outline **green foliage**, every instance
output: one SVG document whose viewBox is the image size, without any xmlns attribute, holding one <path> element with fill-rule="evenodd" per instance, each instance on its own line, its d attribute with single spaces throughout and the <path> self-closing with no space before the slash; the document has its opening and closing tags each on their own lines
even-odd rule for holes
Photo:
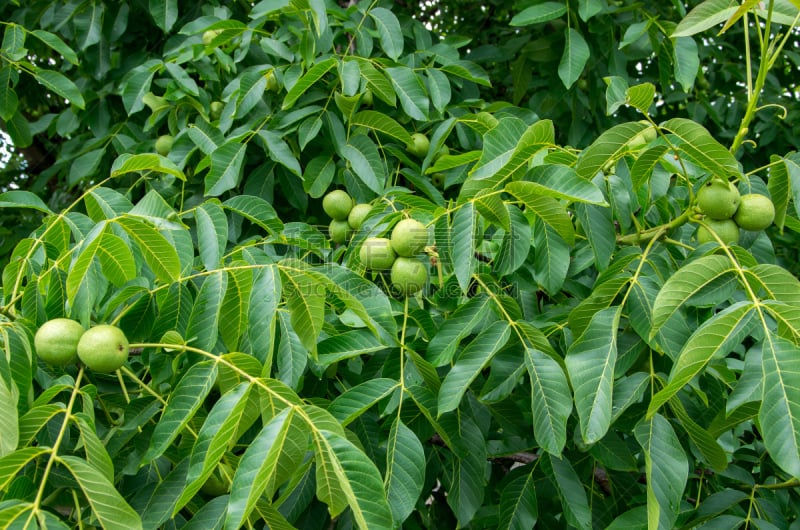
<svg viewBox="0 0 800 530">
<path fill-rule="evenodd" d="M 795 86 L 784 82 L 787 43 L 800 10 L 791 2 L 734 5 L 708 0 L 684 14 L 677 5 L 635 6 L 612 2 L 489 3 L 484 16 L 438 23 L 443 40 L 391 2 L 332 3 L 294 0 L 228 3 L 152 0 L 148 3 L 34 2 L 0 6 L 0 121 L 27 161 L 46 151 L 45 166 L 10 158 L 0 208 L 20 229 L 5 248 L 0 307 L 0 516 L 3 527 L 206 528 L 675 528 L 714 525 L 791 528 L 800 514 L 800 285 L 790 260 L 800 229 L 799 161 L 785 123 L 774 137 L 767 134 L 762 102 Z M 37 329 L 55 318 L 118 326 L 129 340 L 130 358 L 114 374 L 39 362 L 32 343 Z M 768 195 L 775 206 L 775 225 L 726 244 L 697 209 L 697 192 L 710 178 L 729 179 L 742 195 Z M 398 297 L 386 262 L 364 264 L 370 242 L 394 243 L 393 228 L 410 218 L 419 223 L 404 246 L 417 271 Z M 747 38 L 747 52 L 728 65 L 710 59 L 718 42 Z M 332 210 L 324 198 L 334 189 L 348 192 L 346 207 Z M 348 232 L 333 243 L 327 229 L 333 211 Z M 475 31 L 473 44 L 454 35 L 492 19 L 491 31 Z M 725 79 L 713 96 L 699 81 Z M 173 140 L 169 150 L 155 143 L 168 134 Z M 357 203 L 358 223 L 344 220 Z M 423 135 L 426 149 L 407 148 Z M 441 2 L 444 15 L 460 2 Z"/>
</svg>

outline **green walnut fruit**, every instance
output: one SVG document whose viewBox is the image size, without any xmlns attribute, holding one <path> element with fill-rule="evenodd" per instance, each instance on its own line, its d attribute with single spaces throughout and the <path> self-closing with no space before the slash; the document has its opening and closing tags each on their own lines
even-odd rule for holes
<svg viewBox="0 0 800 530">
<path fill-rule="evenodd" d="M 385 238 L 372 237 L 366 239 L 363 243 L 359 251 L 359 258 L 361 262 L 367 269 L 374 270 L 387 270 L 391 268 L 397 257 L 389 239 Z"/>
<path fill-rule="evenodd" d="M 416 157 L 423 158 L 427 155 L 430 145 L 428 137 L 421 133 L 413 133 L 411 136 L 411 142 L 406 147 L 408 152 Z"/>
<path fill-rule="evenodd" d="M 408 218 L 402 220 L 396 224 L 391 234 L 391 244 L 398 256 L 409 257 L 417 255 L 425 248 L 428 238 L 428 234 L 425 225 L 418 221 L 413 219 Z"/>
<path fill-rule="evenodd" d="M 347 219 L 350 226 L 353 230 L 358 230 L 373 207 L 369 204 L 364 203 L 360 203 L 355 205 L 349 213 Z"/>
<path fill-rule="evenodd" d="M 34 337 L 34 348 L 39 358 L 51 365 L 61 367 L 73 363 L 77 360 L 77 345 L 85 330 L 81 324 L 76 321 L 65 318 L 55 318 L 44 323 L 37 331 Z"/>
<path fill-rule="evenodd" d="M 77 346 L 77 356 L 85 366 L 94 371 L 104 373 L 114 372 L 126 363 L 129 353 L 129 343 L 123 331 L 116 326 L 105 324 L 101 324 L 91 328 L 82 335 Z"/>
<path fill-rule="evenodd" d="M 218 467 L 214 470 L 205 483 L 201 486 L 200 491 L 207 495 L 214 496 L 219 496 L 227 494 L 229 491 L 230 480 L 233 476 L 234 472 L 232 468 L 226 464 L 220 463 Z"/>
<path fill-rule="evenodd" d="M 427 281 L 427 272 L 426 268 L 422 262 L 415 258 L 401 257 L 397 257 L 392 265 L 391 270 L 390 277 L 393 289 L 401 295 L 406 296 L 410 296 L 421 290 L 425 285 Z"/>
<path fill-rule="evenodd" d="M 697 239 L 699 244 L 707 243 L 713 241 L 717 241 L 711 233 L 712 230 L 725 244 L 736 244 L 739 240 L 739 227 L 732 219 L 718 220 L 709 219 L 705 221 L 711 231 L 704 226 L 700 226 L 697 231 Z"/>
<path fill-rule="evenodd" d="M 162 135 L 157 138 L 155 144 L 155 148 L 157 153 L 162 156 L 167 156 L 170 152 L 172 148 L 174 141 L 173 136 L 169 135 Z"/>
<path fill-rule="evenodd" d="M 733 219 L 740 228 L 751 231 L 758 231 L 763 230 L 770 226 L 773 222 L 775 217 L 775 208 L 773 202 L 766 196 L 759 194 L 746 194 L 741 197 L 741 201 Z"/>
<path fill-rule="evenodd" d="M 224 104 L 219 101 L 213 101 L 210 105 L 210 110 L 209 115 L 212 121 L 218 120 L 221 116 L 224 108 Z"/>
<path fill-rule="evenodd" d="M 657 131 L 647 120 L 640 120 L 640 123 L 647 125 L 647 127 L 634 136 L 628 143 L 628 147 L 632 150 L 637 150 L 642 148 L 657 138 Z"/>
<path fill-rule="evenodd" d="M 736 212 L 739 206 L 741 197 L 736 187 L 731 182 L 712 179 L 704 184 L 697 193 L 697 204 L 703 214 L 712 219 L 717 220 L 721 220 L 730 219 Z"/>
<path fill-rule="evenodd" d="M 353 199 L 344 190 L 334 190 L 325 195 L 322 202 L 323 209 L 328 216 L 335 220 L 344 221 L 348 218 L 348 216 L 354 205 Z"/>
<path fill-rule="evenodd" d="M 445 185 L 445 175 L 442 173 L 434 173 L 431 177 L 431 181 L 434 186 L 438 189 L 443 189 Z"/>
<path fill-rule="evenodd" d="M 329 234 L 332 241 L 337 244 L 345 244 L 350 237 L 352 230 L 350 226 L 346 220 L 339 220 L 333 219 L 329 226 Z"/>
<path fill-rule="evenodd" d="M 202 35 L 202 41 L 205 46 L 208 46 L 216 37 L 222 33 L 222 30 L 218 29 L 219 30 L 206 30 Z"/>
</svg>

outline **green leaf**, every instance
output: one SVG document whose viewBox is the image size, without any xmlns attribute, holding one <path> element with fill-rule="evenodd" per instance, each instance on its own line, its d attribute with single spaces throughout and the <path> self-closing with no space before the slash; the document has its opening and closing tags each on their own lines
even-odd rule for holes
<svg viewBox="0 0 800 530">
<path fill-rule="evenodd" d="M 685 265 L 673 274 L 664 284 L 654 302 L 653 315 L 653 322 L 650 334 L 651 339 L 660 329 L 679 309 L 686 301 L 699 292 L 707 285 L 717 279 L 732 272 L 733 268 L 728 258 L 722 255 L 707 255 Z"/>
<path fill-rule="evenodd" d="M 300 465 L 308 443 L 308 436 L 297 415 L 295 408 L 285 408 L 265 425 L 249 445 L 240 459 L 233 480 L 225 526 L 231 528 L 239 528 L 251 513 L 260 497 L 266 492 L 267 498 L 271 497 L 278 486 Z"/>
<path fill-rule="evenodd" d="M 227 288 L 228 275 L 223 268 L 205 277 L 191 311 L 186 329 L 187 342 L 204 351 L 211 351 L 217 343 L 219 337 L 220 315 L 221 310 Z"/>
<path fill-rule="evenodd" d="M 590 444 L 597 442 L 604 436 L 611 424 L 614 371 L 617 359 L 617 335 L 621 310 L 620 306 L 614 306 L 602 310 L 594 315 L 584 332 L 569 348 L 565 357 L 565 362 L 574 394 L 575 404 L 579 419 L 582 438 L 585 443 Z"/>
<path fill-rule="evenodd" d="M 58 35 L 41 29 L 35 29 L 29 33 L 37 38 L 46 45 L 56 52 L 67 61 L 76 66 L 80 63 L 77 55 L 74 50 L 67 45 Z"/>
<path fill-rule="evenodd" d="M 523 468 L 524 472 L 509 481 L 501 493 L 499 509 L 499 521 L 498 530 L 522 530 L 535 528 L 538 517 L 538 509 L 534 473 Z"/>
<path fill-rule="evenodd" d="M 686 343 L 672 369 L 668 383 L 664 388 L 654 395 L 649 406 L 648 415 L 652 416 L 658 409 L 662 405 L 668 401 L 697 375 L 709 361 L 726 355 L 742 342 L 752 330 L 751 324 L 754 317 L 754 305 L 748 301 L 742 301 L 734 304 L 711 317 L 699 326 Z"/>
<path fill-rule="evenodd" d="M 105 153 L 105 148 L 101 148 L 92 150 L 80 156 L 73 161 L 67 179 L 68 184 L 71 186 L 76 184 L 83 179 L 89 179 L 96 178 L 96 173 Z"/>
<path fill-rule="evenodd" d="M 155 274 L 158 279 L 167 284 L 177 280 L 180 275 L 180 260 L 174 246 L 159 231 L 145 223 L 129 216 L 124 216 L 115 220 L 128 234 L 137 245 L 144 257 L 145 261 Z"/>
<path fill-rule="evenodd" d="M 64 465 L 77 482 L 89 504 L 94 515 L 105 529 L 112 530 L 134 530 L 143 528 L 142 522 L 139 516 L 122 497 L 108 480 L 100 472 L 83 460 L 73 456 L 63 455 L 56 457 L 59 462 Z"/>
<path fill-rule="evenodd" d="M 538 216 L 534 223 L 533 243 L 534 247 L 533 276 L 535 281 L 544 288 L 547 293 L 555 295 L 559 292 L 565 281 L 568 272 L 570 261 L 570 248 L 560 235 L 551 226 L 544 223 Z"/>
<path fill-rule="evenodd" d="M 684 17 L 673 31 L 671 37 L 691 36 L 723 23 L 732 17 L 735 13 L 739 4 L 733 0 L 705 0 L 695 7 Z"/>
<path fill-rule="evenodd" d="M 797 399 L 797 390 L 800 386 L 800 347 L 782 338 L 767 333 L 762 343 L 762 359 L 763 379 L 762 402 L 758 417 L 766 448 L 771 458 L 785 471 L 794 477 L 800 476 L 800 403 Z"/>
<path fill-rule="evenodd" d="M 472 275 L 475 268 L 475 261 L 474 257 L 477 234 L 477 219 L 474 203 L 466 203 L 456 210 L 453 216 L 451 236 L 452 240 L 452 257 L 456 278 L 462 291 L 467 292 L 472 279 Z"/>
<path fill-rule="evenodd" d="M 253 223 L 265 229 L 273 234 L 277 234 L 283 231 L 283 225 L 272 205 L 261 197 L 250 195 L 237 195 L 222 203 L 223 207 L 232 211 L 244 217 Z"/>
<path fill-rule="evenodd" d="M 86 107 L 86 103 L 83 99 L 83 95 L 78 87 L 64 75 L 52 70 L 36 69 L 33 74 L 37 81 L 66 100 L 70 104 L 82 109 Z"/>
<path fill-rule="evenodd" d="M 429 101 L 425 91 L 424 85 L 420 77 L 410 68 L 403 66 L 397 66 L 384 69 L 392 84 L 395 93 L 400 101 L 401 106 L 405 113 L 415 120 L 424 121 L 428 119 L 428 113 Z"/>
<path fill-rule="evenodd" d="M 210 271 L 216 269 L 220 266 L 227 245 L 228 233 L 228 225 L 227 218 L 219 202 L 209 200 L 197 206 L 194 210 L 194 215 L 197 228 L 197 244 L 200 257 L 206 270 Z"/>
<path fill-rule="evenodd" d="M 568 27 L 565 31 L 565 46 L 561 60 L 558 69 L 558 74 L 565 87 L 569 89 L 579 78 L 590 56 L 590 50 L 588 45 L 582 35 L 575 29 Z"/>
<path fill-rule="evenodd" d="M 584 487 L 574 469 L 567 459 L 548 454 L 541 459 L 541 466 L 555 486 L 562 504 L 566 521 L 571 525 L 582 530 L 590 530 L 592 526 L 592 516 Z"/>
<path fill-rule="evenodd" d="M 345 427 L 375 404 L 395 391 L 398 387 L 398 382 L 392 379 L 384 378 L 368 380 L 345 391 L 333 400 L 327 410 Z"/>
<path fill-rule="evenodd" d="M 0 430 L 3 434 L 0 438 L 0 458 L 9 455 L 16 449 L 20 439 L 20 419 L 17 412 L 17 401 L 19 397 L 16 387 L 6 382 L 4 378 L 0 377 Z"/>
<path fill-rule="evenodd" d="M 649 109 L 653 104 L 655 96 L 655 87 L 652 83 L 646 82 L 648 83 L 642 83 L 629 88 L 626 91 L 626 99 L 629 104 L 641 112 L 646 115 L 649 114 Z"/>
<path fill-rule="evenodd" d="M 484 295 L 477 295 L 458 307 L 440 326 L 437 333 L 431 339 L 426 352 L 426 358 L 434 366 L 439 367 L 451 363 L 460 341 L 470 334 L 477 325 L 485 321 L 492 304 L 490 298 Z"/>
<path fill-rule="evenodd" d="M 297 100 L 313 85 L 318 81 L 329 71 L 337 65 L 337 58 L 330 57 L 317 63 L 308 70 L 291 88 L 286 95 L 282 104 L 282 109 L 286 110 L 292 107 Z"/>
<path fill-rule="evenodd" d="M 404 127 L 391 117 L 383 113 L 372 110 L 365 110 L 359 112 L 354 115 L 350 123 L 354 126 L 363 126 L 391 137 L 404 145 L 411 143 L 411 136 Z"/>
<path fill-rule="evenodd" d="M 209 360 L 192 365 L 183 376 L 170 394 L 160 419 L 155 428 L 148 448 L 142 459 L 143 463 L 149 462 L 161 455 L 183 430 L 203 403 L 206 397 L 213 387 L 217 374 L 217 363 Z"/>
<path fill-rule="evenodd" d="M 506 185 L 506 190 L 520 200 L 526 207 L 546 224 L 556 231 L 567 244 L 572 245 L 575 239 L 575 233 L 570 214 L 567 211 L 565 206 L 557 200 L 548 196 L 538 194 L 536 190 L 527 185 L 527 182 L 513 182 Z"/>
<path fill-rule="evenodd" d="M 472 382 L 488 364 L 494 356 L 506 343 L 510 336 L 510 327 L 507 321 L 498 321 L 491 324 L 484 330 L 468 345 L 457 359 L 456 363 L 446 376 L 439 391 L 438 408 L 440 415 L 456 409 L 459 405 L 464 394 Z"/>
<path fill-rule="evenodd" d="M 7 121 L 11 119 L 17 112 L 19 104 L 19 99 L 14 89 L 13 69 L 9 66 L 0 69 L 0 119 Z"/>
<path fill-rule="evenodd" d="M 236 434 L 248 403 L 252 384 L 248 382 L 243 382 L 230 391 L 225 393 L 213 406 L 198 433 L 196 441 L 193 446 L 189 462 L 189 467 L 184 491 L 176 503 L 173 515 L 190 501 L 199 490 L 214 470 L 225 452 L 236 442 Z"/>
<path fill-rule="evenodd" d="M 560 165 L 545 165 L 534 168 L 530 175 L 531 181 L 521 181 L 513 184 L 519 188 L 528 188 L 531 193 L 536 193 L 553 197 L 557 199 L 562 199 L 572 202 L 582 202 L 604 206 L 608 205 L 602 192 L 593 182 L 580 178 L 574 168 Z"/>
<path fill-rule="evenodd" d="M 137 268 L 129 246 L 123 240 L 106 229 L 106 225 L 98 225 L 102 230 L 98 236 L 87 240 L 86 244 L 81 250 L 69 271 L 66 282 L 68 300 L 73 303 L 81 286 L 90 285 L 92 281 L 88 271 L 97 258 L 101 266 L 104 276 L 116 286 L 120 287 L 137 276 Z"/>
<path fill-rule="evenodd" d="M 575 169 L 579 177 L 588 180 L 592 180 L 598 172 L 621 157 L 628 149 L 627 143 L 648 126 L 638 122 L 628 122 L 613 126 L 601 134 L 590 146 L 583 150 L 579 158 Z"/>
<path fill-rule="evenodd" d="M 648 528 L 669 529 L 673 528 L 681 507 L 681 502 L 688 477 L 689 467 L 684 450 L 669 422 L 658 413 L 649 419 L 640 421 L 633 430 L 637 441 L 644 451 L 647 486 L 647 510 Z"/>
<path fill-rule="evenodd" d="M 546 22 L 563 16 L 568 11 L 564 3 L 552 1 L 545 1 L 545 2 L 525 8 L 514 16 L 509 24 L 512 26 L 524 26 Z"/>
<path fill-rule="evenodd" d="M 453 433 L 453 440 L 456 446 L 451 445 L 457 452 L 457 456 L 451 464 L 452 473 L 444 484 L 447 490 L 447 502 L 458 520 L 458 528 L 467 527 L 481 506 L 485 495 L 485 473 L 487 453 L 486 448 L 487 443 L 474 417 L 465 410 L 441 417 L 440 423 Z"/>
<path fill-rule="evenodd" d="M 386 184 L 386 177 L 384 165 L 377 147 L 366 135 L 353 135 L 349 140 L 348 144 L 343 147 L 342 152 L 342 156 L 349 162 L 353 172 L 365 186 L 378 195 L 382 195 Z"/>
<path fill-rule="evenodd" d="M 46 447 L 25 447 L 4 456 L 0 458 L 0 490 L 7 491 L 8 486 L 17 474 L 26 466 L 41 455 L 51 453 L 51 449 Z"/>
<path fill-rule="evenodd" d="M 184 173 L 168 159 L 159 155 L 150 153 L 132 155 L 127 153 L 119 156 L 114 162 L 111 169 L 111 177 L 115 178 L 128 173 L 137 172 L 153 172 L 166 173 L 174 176 L 182 180 L 186 180 Z"/>
<path fill-rule="evenodd" d="M 400 24 L 396 16 L 388 9 L 380 7 L 375 7 L 368 12 L 373 19 L 377 28 L 380 42 L 383 49 L 387 56 L 396 61 L 398 60 L 403 51 L 404 40 Z"/>
<path fill-rule="evenodd" d="M 247 144 L 235 140 L 231 140 L 214 150 L 210 157 L 211 167 L 204 180 L 205 184 L 205 195 L 216 197 L 234 188 L 239 184 L 242 174 L 245 155 Z"/>
<path fill-rule="evenodd" d="M 26 35 L 25 29 L 20 25 L 13 23 L 8 23 L 5 28 L 2 43 L 2 48 L 12 61 L 19 61 L 25 58 L 27 51 L 24 46 Z"/>
<path fill-rule="evenodd" d="M 302 170 L 295 154 L 292 150 L 287 142 L 282 138 L 280 134 L 274 131 L 266 130 L 261 130 L 258 134 L 264 141 L 268 148 L 269 155 L 271 159 L 287 168 L 293 174 L 299 177 L 302 175 Z"/>
<path fill-rule="evenodd" d="M 190 95 L 199 96 L 199 91 L 196 83 L 185 70 L 175 63 L 167 62 L 164 65 L 166 69 L 176 82 L 181 89 Z M 177 0 L 160 0 L 160 1 L 174 2 Z M 159 0 L 150 0 L 153 1 L 159 1 Z"/>
<path fill-rule="evenodd" d="M 393 525 L 392 513 L 388 503 L 382 479 L 376 467 L 366 455 L 348 440 L 340 435 L 324 430 L 315 433 L 318 497 L 329 506 L 332 517 L 336 517 L 341 511 L 341 502 L 350 507 L 353 519 L 357 527 L 364 530 L 392 529 Z M 323 482 L 319 478 L 323 473 L 328 483 L 335 485 L 336 489 L 320 491 L 319 487 Z M 334 499 L 331 494 L 340 496 Z"/>
<path fill-rule="evenodd" d="M 705 459 L 712 467 L 715 471 L 720 472 L 724 471 L 728 465 L 728 457 L 725 451 L 712 434 L 694 421 L 686 410 L 681 401 L 677 397 L 673 397 L 670 401 L 670 408 L 673 412 L 684 428 L 692 441 L 699 450 Z"/>
<path fill-rule="evenodd" d="M 738 162 L 730 151 L 712 137 L 706 129 L 694 121 L 683 118 L 674 118 L 661 124 L 662 129 L 669 131 L 681 140 L 679 147 L 687 156 L 692 161 L 702 168 L 715 175 L 726 177 L 740 174 Z"/>
<path fill-rule="evenodd" d="M 254 269 L 240 267 L 247 267 L 247 262 L 232 262 L 231 267 L 228 271 L 228 282 L 222 305 L 219 312 L 219 319 L 222 324 L 220 331 L 223 341 L 231 352 L 239 349 L 240 340 L 248 334 L 248 317 L 254 282 Z"/>
<path fill-rule="evenodd" d="M 559 456 L 564 448 L 566 441 L 566 423 L 572 410 L 572 399 L 567 378 L 561 366 L 551 357 L 534 348 L 525 348 L 525 363 L 531 382 L 531 402 L 533 417 L 533 430 L 536 441 L 543 449 L 551 454 Z"/>
<path fill-rule="evenodd" d="M 292 326 L 305 347 L 316 355 L 316 341 L 322 329 L 325 310 L 325 290 L 320 288 L 315 277 L 307 272 L 300 263 L 290 261 L 281 263 L 280 268 L 284 295 L 290 313 Z"/>
<path fill-rule="evenodd" d="M 510 274 L 521 268 L 526 261 L 531 250 L 533 240 L 532 235 L 533 231 L 527 218 L 518 207 L 507 203 L 503 207 L 509 212 L 510 228 L 503 236 L 501 245 L 494 263 L 494 271 L 501 276 Z"/>
<path fill-rule="evenodd" d="M 401 523 L 407 519 L 414 510 L 423 490 L 425 481 L 426 457 L 423 446 L 416 434 L 397 417 L 393 422 L 387 439 L 386 466 L 385 481 L 388 501 L 395 523 Z"/>
<path fill-rule="evenodd" d="M 689 92 L 693 86 L 700 65 L 700 61 L 697 44 L 693 38 L 689 37 L 674 37 L 674 58 L 675 62 L 674 66 L 675 78 L 681 85 L 685 92 Z"/>
<path fill-rule="evenodd" d="M 29 191 L 23 190 L 10 190 L 0 194 L 0 208 L 28 208 L 40 211 L 46 214 L 53 214 L 53 211 L 35 194 Z"/>
<path fill-rule="evenodd" d="M 487 73 L 477 64 L 471 61 L 459 60 L 454 60 L 448 62 L 441 67 L 442 72 L 456 76 L 486 87 L 492 87 Z"/>
<path fill-rule="evenodd" d="M 80 438 L 88 462 L 103 475 L 104 478 L 110 482 L 114 481 L 114 468 L 113 463 L 105 447 L 96 432 L 96 428 L 93 418 L 84 413 L 76 413 L 72 419 L 78 427 L 80 434 Z"/>
</svg>

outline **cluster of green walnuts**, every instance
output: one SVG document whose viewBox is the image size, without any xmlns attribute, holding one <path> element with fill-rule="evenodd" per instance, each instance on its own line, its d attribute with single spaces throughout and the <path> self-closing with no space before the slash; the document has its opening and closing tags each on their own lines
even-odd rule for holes
<svg viewBox="0 0 800 530">
<path fill-rule="evenodd" d="M 741 195 L 733 183 L 724 179 L 718 179 L 714 178 L 702 185 L 697 194 L 696 201 L 697 211 L 705 216 L 703 223 L 697 230 L 697 239 L 700 244 L 717 240 L 714 234 L 723 242 L 727 244 L 738 244 L 741 229 L 751 231 L 758 231 L 766 229 L 773 223 L 775 216 L 775 209 L 771 199 L 763 195 L 752 193 Z"/>
<path fill-rule="evenodd" d="M 129 343 L 123 331 L 114 325 L 102 324 L 94 326 L 87 330 L 77 321 L 66 318 L 54 318 L 42 324 L 34 335 L 34 347 L 38 357 L 52 366 L 63 367 L 75 363 L 78 359 L 88 368 L 96 372 L 109 373 L 116 371 L 127 362 L 129 354 Z"/>
<path fill-rule="evenodd" d="M 424 224 L 412 218 L 405 218 L 396 223 L 389 238 L 379 237 L 371 237 L 364 240 L 359 250 L 359 259 L 367 270 L 380 271 L 389 271 L 392 288 L 402 296 L 410 296 L 421 290 L 426 284 L 428 277 L 428 271 L 420 257 L 428 242 L 428 231 Z M 323 209 L 332 219 L 328 230 L 333 243 L 342 244 L 348 241 L 354 231 L 359 229 L 372 207 L 368 204 L 356 204 L 347 192 L 340 190 L 334 190 L 325 195 L 322 202 Z"/>
</svg>

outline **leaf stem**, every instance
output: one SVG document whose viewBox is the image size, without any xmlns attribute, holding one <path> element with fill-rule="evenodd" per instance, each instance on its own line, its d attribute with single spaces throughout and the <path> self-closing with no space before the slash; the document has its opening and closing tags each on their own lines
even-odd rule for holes
<svg viewBox="0 0 800 530">
<path fill-rule="evenodd" d="M 667 232 L 684 224 L 690 220 L 692 213 L 689 208 L 679 216 L 669 222 L 634 234 L 623 235 L 617 236 L 617 244 L 634 245 L 648 242 L 653 239 L 657 239 Z"/>
</svg>

